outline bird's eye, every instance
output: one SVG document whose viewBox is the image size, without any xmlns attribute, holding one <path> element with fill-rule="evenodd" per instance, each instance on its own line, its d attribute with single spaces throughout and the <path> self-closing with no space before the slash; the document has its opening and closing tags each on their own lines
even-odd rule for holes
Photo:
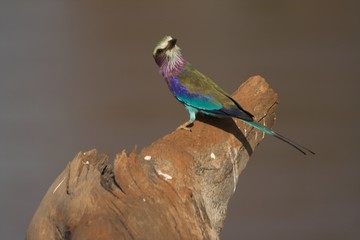
<svg viewBox="0 0 360 240">
<path fill-rule="evenodd" d="M 161 48 L 157 49 L 156 53 L 159 54 L 165 49 L 159 49 Z"/>
</svg>

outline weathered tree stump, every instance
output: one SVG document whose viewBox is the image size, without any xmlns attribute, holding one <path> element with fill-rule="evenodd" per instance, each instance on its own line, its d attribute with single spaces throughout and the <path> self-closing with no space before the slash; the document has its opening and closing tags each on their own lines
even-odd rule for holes
<svg viewBox="0 0 360 240">
<path fill-rule="evenodd" d="M 133 152 L 128 155 L 124 151 L 116 156 L 113 166 L 107 163 L 107 156 L 94 150 L 79 153 L 58 177 L 49 189 L 32 219 L 27 234 L 27 240 L 52 239 L 219 239 L 219 234 L 225 220 L 229 199 L 234 193 L 238 178 L 248 161 L 255 147 L 264 137 L 263 133 L 236 119 L 221 119 L 201 116 L 195 123 L 191 131 L 178 130 L 156 141 L 138 153 Z M 255 76 L 246 81 L 232 96 L 248 111 L 255 115 L 255 119 L 270 127 L 274 124 L 275 112 L 278 101 L 277 95 L 261 77 Z"/>
</svg>

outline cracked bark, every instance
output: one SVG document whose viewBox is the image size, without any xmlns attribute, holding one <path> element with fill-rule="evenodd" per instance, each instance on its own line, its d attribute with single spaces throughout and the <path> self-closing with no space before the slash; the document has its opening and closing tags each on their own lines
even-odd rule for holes
<svg viewBox="0 0 360 240">
<path fill-rule="evenodd" d="M 229 199 L 234 193 L 239 176 L 246 165 L 254 149 L 264 137 L 263 133 L 236 119 L 222 119 L 199 116 L 191 131 L 177 130 L 152 143 L 138 153 L 133 152 L 128 155 L 124 151 L 116 156 L 113 166 L 107 163 L 107 156 L 94 150 L 78 153 L 54 182 L 46 194 L 33 217 L 27 232 L 27 239 L 192 239 L 218 239 L 225 220 Z M 278 103 L 278 96 L 261 77 L 256 76 L 249 79 L 233 94 L 233 98 L 254 115 L 256 120 L 271 128 L 275 119 L 275 110 Z"/>
</svg>

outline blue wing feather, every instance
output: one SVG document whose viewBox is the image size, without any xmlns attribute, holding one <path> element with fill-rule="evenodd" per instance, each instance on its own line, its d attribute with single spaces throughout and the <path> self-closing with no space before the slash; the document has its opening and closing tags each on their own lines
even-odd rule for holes
<svg viewBox="0 0 360 240">
<path fill-rule="evenodd" d="M 205 114 L 220 117 L 235 117 L 251 121 L 253 120 L 253 115 L 245 110 L 223 90 L 212 81 L 188 64 L 180 74 L 169 79 L 168 84 L 170 89 L 176 98 L 181 102 L 186 105 L 197 109 L 201 112 Z"/>
<path fill-rule="evenodd" d="M 196 108 L 200 110 L 218 110 L 222 108 L 222 104 L 219 102 L 213 99 L 213 97 L 209 95 L 205 96 L 200 94 L 201 93 L 193 93 L 188 90 L 185 86 L 180 83 L 178 77 L 174 76 L 169 86 L 175 97 L 181 102 L 186 105 Z"/>
</svg>

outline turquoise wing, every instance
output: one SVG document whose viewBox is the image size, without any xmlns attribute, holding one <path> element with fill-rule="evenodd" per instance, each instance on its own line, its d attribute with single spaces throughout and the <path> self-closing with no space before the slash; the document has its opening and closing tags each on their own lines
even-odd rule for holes
<svg viewBox="0 0 360 240">
<path fill-rule="evenodd" d="M 217 84 L 197 70 L 188 63 L 180 74 L 178 74 L 175 80 L 177 87 L 173 91 L 177 99 L 184 104 L 195 108 L 206 114 L 221 116 L 231 116 L 252 121 L 252 115 L 246 111 L 222 89 Z"/>
</svg>

